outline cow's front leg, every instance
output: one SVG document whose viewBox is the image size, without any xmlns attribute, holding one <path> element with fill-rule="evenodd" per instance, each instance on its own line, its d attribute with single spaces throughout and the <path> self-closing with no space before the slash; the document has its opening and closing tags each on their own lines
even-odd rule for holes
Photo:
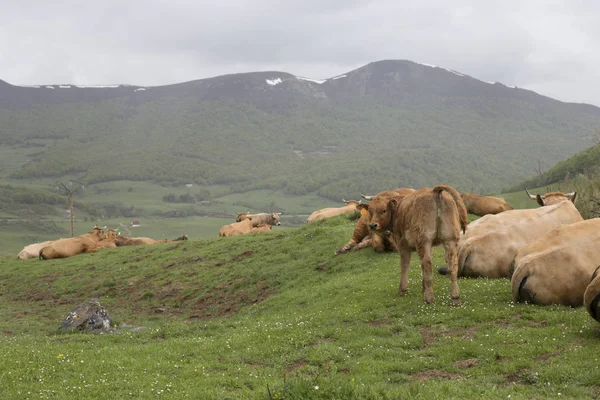
<svg viewBox="0 0 600 400">
<path fill-rule="evenodd" d="M 432 243 L 426 243 L 422 245 L 417 247 L 417 249 L 420 259 L 422 270 L 422 279 L 424 302 L 427 303 L 432 303 L 434 300 L 434 295 L 432 283 L 433 272 L 432 261 Z"/>
<path fill-rule="evenodd" d="M 445 250 L 445 257 L 451 282 L 451 297 L 453 306 L 459 306 L 462 304 L 460 296 L 460 290 L 457 282 L 458 262 L 458 241 L 449 241 L 444 244 Z"/>
<path fill-rule="evenodd" d="M 402 296 L 407 293 L 408 283 L 408 273 L 410 265 L 411 255 L 411 249 L 402 247 L 399 251 L 400 252 L 401 264 L 401 278 L 399 288 L 399 295 Z"/>
</svg>

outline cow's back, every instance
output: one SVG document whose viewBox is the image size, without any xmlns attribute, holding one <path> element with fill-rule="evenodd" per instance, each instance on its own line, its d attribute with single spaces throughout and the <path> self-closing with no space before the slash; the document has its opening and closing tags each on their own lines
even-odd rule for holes
<svg viewBox="0 0 600 400">
<path fill-rule="evenodd" d="M 515 269 L 511 282 L 514 301 L 529 301 L 539 304 L 561 304 L 573 306 L 579 306 L 583 304 L 584 293 L 600 260 L 600 219 L 596 218 L 557 227 L 540 237 L 535 241 L 519 250 L 515 258 Z"/>
</svg>

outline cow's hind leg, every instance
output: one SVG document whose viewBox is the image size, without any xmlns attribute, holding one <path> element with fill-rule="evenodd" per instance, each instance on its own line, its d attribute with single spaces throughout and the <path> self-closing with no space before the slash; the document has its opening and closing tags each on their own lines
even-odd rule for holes
<svg viewBox="0 0 600 400">
<path fill-rule="evenodd" d="M 434 300 L 434 295 L 432 283 L 433 272 L 432 261 L 432 243 L 428 242 L 417 247 L 417 251 L 419 255 L 421 263 L 422 272 L 422 276 L 423 294 L 425 303 L 432 303 Z"/>
<path fill-rule="evenodd" d="M 445 260 L 448 267 L 448 274 L 450 278 L 451 284 L 451 293 L 452 305 L 457 306 L 461 306 L 460 290 L 457 282 L 458 264 L 458 255 L 457 257 L 458 249 L 458 245 L 457 241 L 451 241 L 444 243 L 445 253 Z"/>
<path fill-rule="evenodd" d="M 407 293 L 408 283 L 408 273 L 410 265 L 411 255 L 411 250 L 408 248 L 401 248 L 399 252 L 400 252 L 401 264 L 401 278 L 399 288 L 399 295 L 403 296 Z"/>
</svg>

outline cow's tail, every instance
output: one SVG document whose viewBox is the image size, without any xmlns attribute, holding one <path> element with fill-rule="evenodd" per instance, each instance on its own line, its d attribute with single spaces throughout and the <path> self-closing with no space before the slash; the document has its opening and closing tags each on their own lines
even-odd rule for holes
<svg viewBox="0 0 600 400">
<path fill-rule="evenodd" d="M 586 309 L 592 318 L 600 322 L 600 284 L 593 285 L 589 284 L 584 294 L 584 304 Z M 591 282 L 593 282 L 600 273 L 600 266 L 598 266 L 592 275 Z"/>
<path fill-rule="evenodd" d="M 511 279 L 511 285 L 513 302 L 517 303 L 520 302 L 526 302 L 531 304 L 535 304 L 535 293 L 527 286 L 527 282 L 529 278 L 529 273 L 525 267 L 528 264 L 521 264 L 521 266 L 516 267 L 514 271 L 513 275 Z"/>
<path fill-rule="evenodd" d="M 442 184 L 434 187 L 432 191 L 440 197 L 442 191 L 445 191 L 451 195 L 457 207 L 461 226 L 461 229 L 465 234 L 468 223 L 468 219 L 467 210 L 461 195 L 453 188 L 447 185 Z"/>
</svg>

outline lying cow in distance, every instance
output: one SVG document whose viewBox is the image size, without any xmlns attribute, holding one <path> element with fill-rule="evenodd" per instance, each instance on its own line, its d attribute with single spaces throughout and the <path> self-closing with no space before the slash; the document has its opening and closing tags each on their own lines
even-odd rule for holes
<svg viewBox="0 0 600 400">
<path fill-rule="evenodd" d="M 97 243 L 106 238 L 106 233 L 102 228 L 95 226 L 89 233 L 71 238 L 59 239 L 40 249 L 39 256 L 40 259 L 46 259 L 67 258 L 78 254 L 95 252 L 98 250 Z"/>
<path fill-rule="evenodd" d="M 563 201 L 555 205 L 525 210 L 511 210 L 495 215 L 488 215 L 469 224 L 469 231 L 460 239 L 458 258 L 458 275 L 468 277 L 506 278 L 510 277 L 509 271 L 511 264 L 519 250 L 557 226 L 579 222 L 583 219 L 571 201 Z M 443 274 L 447 271 L 440 267 L 439 272 Z M 470 226 L 474 224 L 472 232 Z"/>
<path fill-rule="evenodd" d="M 306 222 L 309 223 L 313 221 L 322 219 L 329 218 L 348 213 L 353 213 L 357 210 L 357 206 L 362 203 L 360 201 L 352 200 L 347 201 L 343 200 L 346 206 L 340 207 L 326 208 L 315 211 L 311 213 Z"/>
<path fill-rule="evenodd" d="M 358 221 L 356 222 L 354 231 L 350 241 L 336 250 L 335 254 L 338 255 L 350 250 L 354 251 L 371 246 L 377 252 L 392 251 L 396 251 L 395 245 L 390 240 L 389 236 L 382 235 L 369 229 L 369 215 L 366 209 L 361 209 L 361 215 Z M 376 197 L 396 198 L 399 202 L 407 195 L 414 192 L 414 189 L 406 188 L 400 188 L 395 190 L 381 192 L 374 196 L 360 195 L 367 200 L 371 200 Z M 389 227 L 384 227 L 383 230 L 389 230 Z"/>
<path fill-rule="evenodd" d="M 261 224 L 251 229 L 250 233 L 261 232 L 267 231 L 271 231 L 271 225 L 267 224 Z"/>
<path fill-rule="evenodd" d="M 451 284 L 451 296 L 453 305 L 461 305 L 460 292 L 457 281 L 457 250 L 461 229 L 464 233 L 468 223 L 467 211 L 459 193 L 448 185 L 438 185 L 432 189 L 428 188 L 423 188 L 407 195 L 400 201 L 394 198 L 376 197 L 368 204 L 361 204 L 359 208 L 368 211 L 368 226 L 373 231 L 385 235 L 391 234 L 401 256 L 401 277 L 398 294 L 403 295 L 407 292 L 408 282 L 408 272 L 412 251 L 416 249 L 421 263 L 423 279 L 422 285 L 424 300 L 427 304 L 433 302 L 434 296 L 432 285 L 432 247 L 438 245 L 444 245 L 446 262 L 449 267 Z M 389 227 L 389 232 L 384 228 Z"/>
<path fill-rule="evenodd" d="M 591 280 L 600 260 L 600 219 L 596 218 L 567 225 L 559 226 L 540 237 L 535 241 L 519 250 L 515 258 L 515 268 L 511 281 L 513 301 L 542 305 L 560 304 L 574 307 L 583 305 L 585 291 Z"/>
<path fill-rule="evenodd" d="M 568 200 L 575 203 L 577 193 L 575 192 L 568 193 L 556 192 L 550 192 L 543 195 L 538 194 L 533 196 L 525 187 L 525 190 L 529 198 L 536 201 L 541 206 L 546 206 L 556 204 L 561 201 Z"/>
<path fill-rule="evenodd" d="M 116 247 L 129 246 L 150 245 L 155 244 L 168 243 L 181 241 L 188 240 L 188 235 L 183 235 L 177 238 L 172 240 L 168 239 L 156 240 L 151 238 L 145 237 L 125 237 L 119 235 L 116 239 Z"/>
<path fill-rule="evenodd" d="M 461 196 L 467 209 L 468 213 L 482 217 L 489 214 L 498 214 L 505 211 L 513 210 L 513 207 L 508 204 L 505 199 L 500 198 L 469 193 L 462 193 Z"/>
<path fill-rule="evenodd" d="M 47 246 L 53 242 L 51 241 L 43 241 L 45 242 L 36 243 L 25 246 L 18 254 L 16 258 L 21 260 L 34 258 L 37 259 L 39 258 L 39 253 L 42 248 Z"/>
<path fill-rule="evenodd" d="M 219 232 L 219 237 L 225 237 L 242 235 L 247 234 L 252 232 L 252 230 L 257 228 L 263 224 L 258 220 L 254 220 L 253 218 L 247 218 L 242 221 L 226 225 L 222 227 Z"/>
<path fill-rule="evenodd" d="M 277 226 L 281 225 L 280 220 L 281 213 L 260 213 L 256 214 L 244 213 L 236 213 L 237 215 L 236 222 L 241 222 L 249 218 L 253 219 L 256 223 L 257 222 L 261 224 L 266 224 L 270 226 L 273 225 Z"/>
<path fill-rule="evenodd" d="M 595 270 L 592 276 L 592 280 L 587 287 L 584 296 L 584 305 L 591 317 L 600 323 L 600 266 L 595 269 Z"/>
</svg>

